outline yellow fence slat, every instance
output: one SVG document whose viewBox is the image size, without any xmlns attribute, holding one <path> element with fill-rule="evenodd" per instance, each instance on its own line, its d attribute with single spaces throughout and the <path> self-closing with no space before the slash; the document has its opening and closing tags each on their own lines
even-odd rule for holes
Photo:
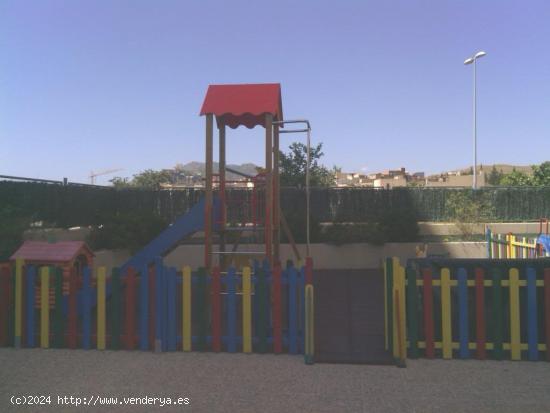
<svg viewBox="0 0 550 413">
<path fill-rule="evenodd" d="M 510 288 L 509 286 L 510 302 L 510 333 L 511 355 L 511 360 L 521 360 L 520 321 L 519 285 L 519 271 L 515 268 L 511 268 L 509 271 L 509 280 Z"/>
<path fill-rule="evenodd" d="M 388 316 L 387 291 L 387 264 L 385 259 L 383 264 L 384 278 L 384 313 L 384 346 L 385 350 L 388 350 Z"/>
<path fill-rule="evenodd" d="M 449 268 L 443 268 L 441 271 L 441 300 L 442 322 L 442 341 L 443 359 L 452 359 L 452 338 L 451 315 L 451 309 L 450 272 Z"/>
</svg>

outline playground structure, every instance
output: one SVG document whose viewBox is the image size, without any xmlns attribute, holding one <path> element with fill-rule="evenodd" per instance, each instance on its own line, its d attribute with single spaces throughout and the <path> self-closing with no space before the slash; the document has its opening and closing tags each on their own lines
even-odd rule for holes
<svg viewBox="0 0 550 413">
<path fill-rule="evenodd" d="M 487 254 L 488 258 L 503 259 L 521 259 L 545 257 L 550 257 L 550 246 L 549 223 L 548 219 L 541 219 L 539 222 L 539 235 L 535 238 L 526 237 L 514 235 L 513 233 L 503 234 L 493 234 L 489 227 L 486 228 Z"/>
<path fill-rule="evenodd" d="M 409 260 L 404 268 L 397 258 L 388 258 L 385 263 L 386 309 L 385 316 L 386 346 L 401 363 L 408 357 L 413 359 L 422 356 L 428 358 L 441 357 L 448 360 L 454 357 L 465 359 L 474 357 L 481 360 L 488 358 L 499 360 L 506 358 L 513 360 L 527 359 L 533 361 L 544 359 L 550 362 L 550 258 L 527 259 L 419 259 Z"/>
<path fill-rule="evenodd" d="M 206 119 L 205 184 L 205 197 L 185 214 L 180 217 L 169 227 L 120 267 L 123 271 L 129 267 L 140 268 L 144 265 L 151 265 L 157 257 L 164 256 L 177 246 L 182 239 L 200 231 L 204 231 L 204 268 L 211 270 L 217 266 L 224 272 L 232 264 L 250 265 L 254 260 L 261 261 L 266 259 L 272 267 L 280 261 L 280 233 L 282 228 L 291 243 L 296 260 L 300 261 L 301 257 L 293 239 L 292 232 L 281 212 L 280 203 L 279 158 L 279 133 L 307 133 L 306 202 L 306 228 L 307 236 L 306 259 L 309 259 L 309 147 L 310 126 L 308 120 L 283 120 L 281 89 L 279 84 L 242 84 L 238 85 L 209 85 L 200 113 Z M 226 126 L 230 128 L 263 126 L 265 130 L 265 171 L 247 179 L 252 186 L 252 197 L 245 191 L 231 191 L 227 189 L 226 169 Z M 213 169 L 213 148 L 214 118 L 218 129 L 219 145 L 219 171 L 215 175 Z M 252 234 L 253 239 L 263 245 L 263 250 L 245 250 L 239 249 L 246 234 Z M 305 129 L 280 130 L 287 124 L 305 124 Z M 212 248 L 217 240 L 218 248 Z"/>
<path fill-rule="evenodd" d="M 272 265 L 280 260 L 280 238 L 281 222 L 298 260 L 299 256 L 290 230 L 281 212 L 280 202 L 279 153 L 279 133 L 307 133 L 306 201 L 307 217 L 307 254 L 309 257 L 309 164 L 310 160 L 309 147 L 310 126 L 308 120 L 284 120 L 280 84 L 241 84 L 239 85 L 209 85 L 200 113 L 206 119 L 205 128 L 206 133 L 205 146 L 205 207 L 204 232 L 205 236 L 204 265 L 207 269 L 212 268 L 214 254 L 219 257 L 217 264 L 224 270 L 230 258 L 240 254 L 251 257 L 258 255 L 266 259 Z M 226 169 L 226 127 L 234 129 L 244 126 L 250 129 L 261 125 L 265 130 L 265 171 L 252 178 L 254 193 L 251 204 L 248 198 L 240 199 L 231 199 L 227 190 Z M 242 233 L 251 231 L 255 234 L 255 239 L 263 238 L 264 251 L 238 251 Z M 213 141 L 214 117 L 218 128 L 219 148 L 219 174 L 213 174 Z M 288 123 L 292 124 L 301 123 L 307 125 L 306 129 L 280 130 Z M 228 234 L 237 232 L 238 236 L 231 249 L 227 249 Z M 218 190 L 219 212 L 214 218 L 214 190 Z M 219 247 L 216 252 L 213 248 L 213 232 L 218 232 Z M 263 194 L 263 202 L 259 202 L 258 193 Z"/>
</svg>

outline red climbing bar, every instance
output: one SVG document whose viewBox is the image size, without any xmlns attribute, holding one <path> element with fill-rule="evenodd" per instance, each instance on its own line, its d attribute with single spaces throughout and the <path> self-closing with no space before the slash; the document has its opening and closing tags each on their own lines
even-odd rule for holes
<svg viewBox="0 0 550 413">
<path fill-rule="evenodd" d="M 72 349 L 76 349 L 77 345 L 77 279 L 75 269 L 71 269 L 69 276 L 69 284 L 68 307 L 68 314 L 67 337 L 67 344 L 68 348 Z"/>
<path fill-rule="evenodd" d="M 484 271 L 480 268 L 475 268 L 475 287 L 476 313 L 476 353 L 477 359 L 482 360 L 486 359 L 486 337 L 485 333 L 486 329 L 485 321 L 484 286 Z"/>
<path fill-rule="evenodd" d="M 219 267 L 215 267 L 212 272 L 211 297 L 212 321 L 212 350 L 216 352 L 221 352 L 221 286 L 220 271 Z"/>
<path fill-rule="evenodd" d="M 544 271 L 544 287 L 545 317 L 544 315 L 545 323 L 546 350 L 547 361 L 550 361 L 550 268 L 546 268 Z"/>
<path fill-rule="evenodd" d="M 125 345 L 127 350 L 133 350 L 135 347 L 136 336 L 135 327 L 135 319 L 136 315 L 135 311 L 136 307 L 135 305 L 136 297 L 136 272 L 131 266 L 127 271 L 126 279 L 125 300 Z"/>
<path fill-rule="evenodd" d="M 425 345 L 425 353 L 427 358 L 435 358 L 434 333 L 433 302 L 432 275 L 432 268 L 422 268 L 423 282 L 423 293 L 424 315 L 424 323 Z"/>
<path fill-rule="evenodd" d="M 282 314 L 281 291 L 281 266 L 279 261 L 274 266 L 272 276 L 272 290 L 273 312 L 272 316 L 273 324 L 273 349 L 274 353 L 282 353 Z"/>
</svg>

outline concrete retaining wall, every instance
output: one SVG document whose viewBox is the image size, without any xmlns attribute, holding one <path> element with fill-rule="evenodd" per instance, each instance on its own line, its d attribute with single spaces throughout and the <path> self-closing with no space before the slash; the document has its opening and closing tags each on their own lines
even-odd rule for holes
<svg viewBox="0 0 550 413">
<path fill-rule="evenodd" d="M 311 244 L 311 254 L 314 260 L 315 268 L 324 269 L 347 268 L 351 269 L 370 268 L 379 268 L 383 259 L 392 256 L 398 256 L 403 263 L 410 258 L 416 257 L 416 247 L 423 249 L 424 245 L 416 243 L 389 243 L 382 246 L 375 246 L 361 243 L 338 246 L 326 244 Z M 428 255 L 436 255 L 447 256 L 451 258 L 486 258 L 486 244 L 482 242 L 426 243 Z M 170 253 L 165 259 L 166 265 L 180 268 L 184 265 L 190 265 L 193 269 L 201 266 L 203 262 L 203 245 L 182 245 Z M 115 251 L 104 250 L 96 252 L 95 264 L 106 266 L 109 270 L 114 266 L 118 266 L 124 263 L 131 255 L 125 251 Z M 281 245 L 281 256 L 283 260 L 294 259 L 290 245 Z M 247 245 L 247 250 L 261 251 L 261 245 Z M 305 245 L 298 245 L 300 252 L 305 257 Z"/>
</svg>

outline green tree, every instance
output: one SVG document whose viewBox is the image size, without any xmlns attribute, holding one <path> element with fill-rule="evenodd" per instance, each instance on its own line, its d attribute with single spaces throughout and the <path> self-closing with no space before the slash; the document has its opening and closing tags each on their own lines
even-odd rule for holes
<svg viewBox="0 0 550 413">
<path fill-rule="evenodd" d="M 514 168 L 512 172 L 508 174 L 504 175 L 500 181 L 500 185 L 505 186 L 533 186 L 533 180 L 530 176 L 523 172 L 518 171 Z"/>
<path fill-rule="evenodd" d="M 133 185 L 137 187 L 144 188 L 157 189 L 161 183 L 169 183 L 171 179 L 170 173 L 166 171 L 157 171 L 150 169 L 148 169 L 134 176 L 132 182 Z"/>
<path fill-rule="evenodd" d="M 495 165 L 494 164 L 491 171 L 487 176 L 487 183 L 491 185 L 496 185 L 494 186 L 500 185 L 501 180 L 504 174 L 500 171 L 497 170 Z"/>
<path fill-rule="evenodd" d="M 127 188 L 132 186 L 131 183 L 128 178 L 116 177 L 115 177 L 110 180 L 109 180 L 115 188 Z"/>
<path fill-rule="evenodd" d="M 446 200 L 445 205 L 448 215 L 453 221 L 466 240 L 475 238 L 475 234 L 479 223 L 488 222 L 494 218 L 495 214 L 495 208 L 487 194 L 481 191 L 467 190 L 459 190 L 451 192 Z"/>
<path fill-rule="evenodd" d="M 289 153 L 280 152 L 280 178 L 281 186 L 304 187 L 305 181 L 307 162 L 307 146 L 302 143 L 294 142 L 289 147 Z M 310 186 L 317 186 L 326 187 L 334 185 L 336 166 L 332 171 L 318 162 L 325 155 L 322 151 L 322 143 L 319 144 L 310 148 Z"/>
<path fill-rule="evenodd" d="M 550 161 L 546 161 L 537 166 L 536 165 L 532 167 L 533 171 L 533 175 L 532 180 L 535 186 L 550 186 Z"/>
<path fill-rule="evenodd" d="M 158 189 L 162 183 L 171 183 L 171 174 L 167 171 L 157 171 L 150 169 L 148 169 L 140 173 L 133 175 L 132 181 L 127 178 L 115 177 L 109 181 L 117 188 L 127 188 L 131 187 L 147 189 Z"/>
</svg>

